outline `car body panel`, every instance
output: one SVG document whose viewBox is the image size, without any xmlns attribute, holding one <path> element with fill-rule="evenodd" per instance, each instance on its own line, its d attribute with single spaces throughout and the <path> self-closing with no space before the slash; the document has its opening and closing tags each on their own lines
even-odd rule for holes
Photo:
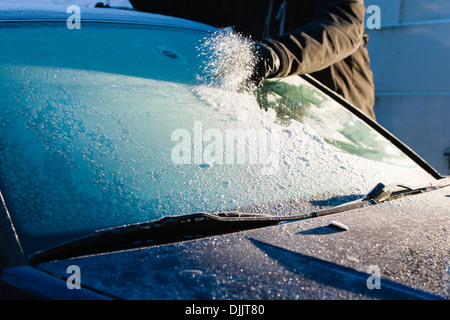
<svg viewBox="0 0 450 320">
<path fill-rule="evenodd" d="M 1 274 L 0 289 L 0 298 L 5 299 L 42 299 L 75 300 L 107 300 L 112 298 L 108 295 L 100 294 L 88 289 L 83 288 L 69 290 L 65 280 L 29 266 L 18 266 L 3 269 Z"/>
<path fill-rule="evenodd" d="M 440 190 L 396 200 L 392 202 L 308 220 L 248 231 L 173 244 L 77 258 L 41 264 L 38 268 L 61 277 L 67 277 L 66 269 L 70 265 L 80 266 L 82 285 L 120 298 L 131 299 L 349 299 L 434 299 L 450 297 L 449 269 L 450 186 Z M 371 275 L 370 266 L 378 267 L 381 275 L 380 289 L 369 290 L 367 284 Z M 328 226 L 334 220 L 347 226 L 349 231 L 338 231 Z"/>
</svg>

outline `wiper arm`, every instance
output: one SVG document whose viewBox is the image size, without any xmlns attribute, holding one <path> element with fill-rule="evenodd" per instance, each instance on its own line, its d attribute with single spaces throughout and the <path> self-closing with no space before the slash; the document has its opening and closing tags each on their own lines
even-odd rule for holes
<svg viewBox="0 0 450 320">
<path fill-rule="evenodd" d="M 36 265 L 44 262 L 94 254 L 109 252 L 145 246 L 165 244 L 222 234 L 271 226 L 284 222 L 295 221 L 333 214 L 358 208 L 371 204 L 365 199 L 360 199 L 352 202 L 331 208 L 309 213 L 305 213 L 288 216 L 277 216 L 261 214 L 255 214 L 236 212 L 214 213 L 196 213 L 178 216 L 168 216 L 158 220 L 98 230 L 91 234 L 36 253 L 30 256 L 30 265 Z"/>
<path fill-rule="evenodd" d="M 35 265 L 45 262 L 80 256 L 109 252 L 145 246 L 165 244 L 222 234 L 271 226 L 284 222 L 301 220 L 349 210 L 369 204 L 361 200 L 329 209 L 319 211 L 288 216 L 276 216 L 261 214 L 255 214 L 235 212 L 215 213 L 196 213 L 178 216 L 168 216 L 159 220 L 139 223 L 111 228 L 98 230 L 91 234 L 36 253 L 30 256 L 30 264 Z"/>
<path fill-rule="evenodd" d="M 388 187 L 381 183 L 376 186 L 365 198 L 369 200 L 375 204 L 379 204 L 385 202 L 394 200 L 402 197 L 428 192 L 449 186 L 450 186 L 450 177 L 446 177 L 435 182 L 424 186 L 417 187 L 413 187 L 405 185 L 397 185 Z"/>
<path fill-rule="evenodd" d="M 282 222 L 296 221 L 310 218 L 319 217 L 355 209 L 388 201 L 403 196 L 437 189 L 450 185 L 450 179 L 440 180 L 434 185 L 414 189 L 409 187 L 401 186 L 390 188 L 381 183 L 374 188 L 363 198 L 337 206 L 312 212 L 286 216 L 278 216 L 235 212 L 213 213 L 196 213 L 178 216 L 169 216 L 158 220 L 99 230 L 90 235 L 36 253 L 30 257 L 30 264 L 35 265 L 43 262 L 93 254 L 102 253 L 138 247 L 164 244 L 222 234 L 265 227 L 278 224 Z"/>
<path fill-rule="evenodd" d="M 78 256 L 108 252 L 137 247 L 164 244 L 170 243 L 245 230 L 264 227 L 280 223 L 280 217 L 258 214 L 252 214 L 236 212 L 216 213 L 196 213 L 178 216 L 168 216 L 156 221 L 151 221 L 98 230 L 91 234 L 83 237 L 34 254 L 30 258 L 30 264 L 35 265 L 43 262 L 68 258 Z"/>
</svg>

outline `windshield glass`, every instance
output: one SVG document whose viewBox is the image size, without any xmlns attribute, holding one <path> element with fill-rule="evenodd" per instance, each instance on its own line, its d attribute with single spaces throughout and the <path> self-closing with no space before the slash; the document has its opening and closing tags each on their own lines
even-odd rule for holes
<svg viewBox="0 0 450 320">
<path fill-rule="evenodd" d="M 339 204 L 362 196 L 378 183 L 391 184 L 396 183 L 421 184 L 434 179 L 389 142 L 350 112 L 299 77 L 266 82 L 265 86 L 253 93 L 233 91 L 204 84 L 199 74 L 204 66 L 205 55 L 199 54 L 198 47 L 210 35 L 198 31 L 159 27 L 84 23 L 81 30 L 70 30 L 62 23 L 8 24 L 0 28 L 2 47 L 0 53 L 0 188 L 25 252 L 29 254 L 102 228 L 158 219 L 166 215 L 237 210 L 283 215 L 307 211 L 319 207 Z"/>
</svg>

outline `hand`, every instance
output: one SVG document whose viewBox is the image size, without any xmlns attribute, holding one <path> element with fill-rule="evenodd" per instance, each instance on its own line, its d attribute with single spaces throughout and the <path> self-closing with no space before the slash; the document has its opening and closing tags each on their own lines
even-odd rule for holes
<svg viewBox="0 0 450 320">
<path fill-rule="evenodd" d="M 259 42 L 253 42 L 252 49 L 257 59 L 255 64 L 254 71 L 249 81 L 254 84 L 257 88 L 263 83 L 265 79 L 273 77 L 278 71 L 280 66 L 280 60 L 278 56 L 272 48 L 268 44 Z"/>
</svg>

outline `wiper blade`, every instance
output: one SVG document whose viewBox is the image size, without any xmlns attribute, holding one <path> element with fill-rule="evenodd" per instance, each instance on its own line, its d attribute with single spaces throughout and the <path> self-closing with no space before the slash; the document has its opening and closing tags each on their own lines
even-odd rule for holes
<svg viewBox="0 0 450 320">
<path fill-rule="evenodd" d="M 146 246 L 150 246 L 171 243 L 246 230 L 260 228 L 274 225 L 284 222 L 295 221 L 338 213 L 362 207 L 371 204 L 365 199 L 361 199 L 352 202 L 331 208 L 309 213 L 305 213 L 287 216 L 278 216 L 235 212 L 213 213 L 198 213 L 176 216 L 168 216 L 156 221 L 151 221 L 98 230 L 91 234 L 36 253 L 30 256 L 30 264 L 35 265 L 45 262 L 101 253 L 110 252 Z"/>
<path fill-rule="evenodd" d="M 34 265 L 47 261 L 58 260 L 78 256 L 115 251 L 137 247 L 165 244 L 198 238 L 269 226 L 280 223 L 279 217 L 259 214 L 252 214 L 236 212 L 216 213 L 204 213 L 203 212 L 177 216 L 168 216 L 156 221 L 151 221 L 98 230 L 89 235 L 34 254 L 30 258 L 30 264 Z"/>
<path fill-rule="evenodd" d="M 450 185 L 450 179 L 439 180 L 437 184 L 419 188 L 413 188 L 402 186 L 391 188 L 380 183 L 363 198 L 337 206 L 312 212 L 286 216 L 281 216 L 236 212 L 210 213 L 198 213 L 176 216 L 170 216 L 154 221 L 144 222 L 99 230 L 89 235 L 34 254 L 30 258 L 30 263 L 34 265 L 44 262 L 80 256 L 109 252 L 145 246 L 165 244 L 222 234 L 271 226 L 284 222 L 295 221 L 338 213 L 377 204 L 404 196 L 437 189 Z"/>
</svg>

